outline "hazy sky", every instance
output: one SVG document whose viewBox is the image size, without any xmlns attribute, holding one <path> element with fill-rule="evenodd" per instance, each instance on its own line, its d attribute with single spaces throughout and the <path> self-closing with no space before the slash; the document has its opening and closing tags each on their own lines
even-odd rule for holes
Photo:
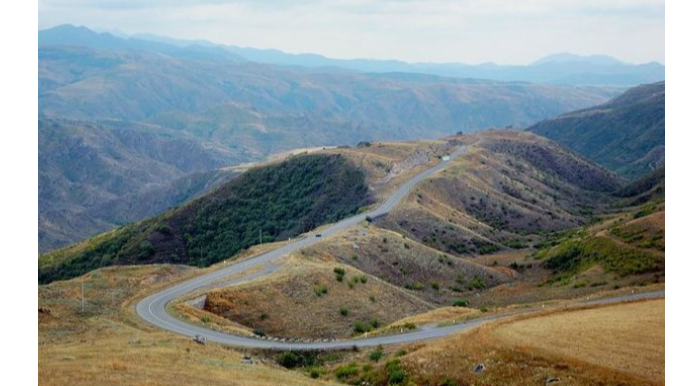
<svg viewBox="0 0 690 386">
<path fill-rule="evenodd" d="M 526 64 L 551 53 L 567 51 L 579 54 L 607 54 L 632 63 L 655 61 L 664 62 L 665 43 L 664 39 L 665 5 L 663 0 L 375 0 L 226 0 L 39 0 L 38 22 L 41 29 L 67 23 L 102 29 L 116 29 L 129 34 L 147 32 L 177 38 L 210 40 L 219 43 L 260 48 L 275 48 L 290 52 L 313 52 L 336 58 L 368 58 L 442 62 Z"/>
</svg>

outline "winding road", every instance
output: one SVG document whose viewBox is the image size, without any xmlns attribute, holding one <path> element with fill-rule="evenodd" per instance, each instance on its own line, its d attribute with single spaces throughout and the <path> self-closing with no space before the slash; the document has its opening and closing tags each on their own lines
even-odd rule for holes
<svg viewBox="0 0 690 386">
<path fill-rule="evenodd" d="M 287 342 L 255 337 L 240 336 L 208 329 L 176 318 L 168 313 L 166 307 L 171 301 L 202 289 L 208 289 L 219 286 L 219 281 L 225 286 L 247 281 L 269 274 L 277 270 L 276 260 L 302 248 L 309 246 L 337 233 L 350 228 L 363 221 L 368 217 L 375 218 L 390 212 L 412 189 L 416 184 L 441 170 L 451 161 L 464 154 L 466 148 L 460 147 L 450 155 L 449 159 L 419 173 L 404 183 L 382 204 L 374 210 L 344 219 L 320 231 L 321 238 L 312 234 L 280 247 L 245 260 L 183 282 L 146 297 L 136 305 L 136 313 L 150 324 L 172 332 L 191 337 L 202 336 L 208 341 L 239 347 L 286 350 L 316 350 L 374 346 L 410 342 L 438 338 L 482 324 L 498 318 L 492 317 L 473 320 L 464 323 L 447 326 L 427 325 L 420 329 L 406 333 L 345 340 L 304 342 Z M 614 302 L 664 296 L 663 291 L 655 293 L 640 293 L 593 301 L 591 302 Z M 260 269 L 231 280 L 222 280 L 230 277 L 235 277 L 255 268 Z"/>
</svg>

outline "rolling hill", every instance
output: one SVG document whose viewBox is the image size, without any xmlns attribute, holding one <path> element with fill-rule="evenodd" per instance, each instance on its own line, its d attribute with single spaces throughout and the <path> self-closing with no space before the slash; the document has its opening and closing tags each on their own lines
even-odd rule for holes
<svg viewBox="0 0 690 386">
<path fill-rule="evenodd" d="M 380 221 L 379 225 L 446 253 L 473 256 L 490 254 L 506 248 L 524 248 L 545 232 L 554 232 L 579 226 L 611 202 L 610 195 L 620 187 L 622 181 L 610 172 L 547 139 L 525 132 L 510 130 L 490 130 L 475 134 L 462 136 L 461 141 L 468 145 L 468 154 L 455 162 L 440 174 L 419 184 L 402 204 Z"/>
<path fill-rule="evenodd" d="M 39 282 L 46 282 L 73 277 L 102 266 L 167 262 L 192 265 L 207 266 L 230 257 L 257 243 L 284 240 L 310 230 L 324 223 L 335 221 L 355 212 L 370 200 L 363 173 L 355 168 L 343 157 L 336 155 L 302 155 L 280 163 L 252 169 L 222 185 L 215 190 L 183 206 L 149 219 L 122 227 L 77 244 L 42 255 L 39 260 Z"/>
<path fill-rule="evenodd" d="M 40 277 L 42 282 L 66 278 L 106 265 L 170 262 L 205 266 L 227 258 L 257 243 L 261 231 L 264 242 L 279 241 L 341 218 L 376 200 L 376 180 L 369 167 L 359 167 L 362 158 L 348 149 L 330 149 L 315 154 L 297 156 L 248 171 L 188 204 L 155 217 L 117 229 L 81 243 L 44 255 L 40 259 Z M 470 148 L 470 153 L 438 176 L 424 183 L 411 194 L 403 205 L 378 223 L 437 250 L 455 255 L 482 254 L 513 246 L 531 234 L 538 235 L 545 230 L 561 230 L 581 225 L 609 191 L 617 189 L 620 183 L 613 175 L 544 139 L 527 133 L 506 130 L 457 137 Z M 360 152 L 375 158 L 379 147 L 396 149 L 400 145 L 393 143 L 362 147 Z M 392 186 L 407 174 L 403 173 L 383 184 Z M 408 158 L 417 156 L 409 147 L 402 146 Z M 430 162 L 433 153 L 427 153 L 426 163 Z M 386 166 L 374 159 L 373 165 Z M 450 214 L 444 207 L 455 208 Z"/>
<path fill-rule="evenodd" d="M 555 118 L 540 122 L 526 129 L 551 139 L 578 152 L 625 177 L 634 179 L 650 172 L 664 164 L 665 144 L 665 81 L 636 87 L 602 105 L 561 115 Z"/>
</svg>

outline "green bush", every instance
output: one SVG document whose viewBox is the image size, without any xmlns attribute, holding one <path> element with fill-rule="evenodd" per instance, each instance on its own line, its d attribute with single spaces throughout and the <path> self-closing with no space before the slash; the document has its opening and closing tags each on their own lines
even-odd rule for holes
<svg viewBox="0 0 690 386">
<path fill-rule="evenodd" d="M 452 305 L 455 307 L 469 307 L 469 303 L 467 300 L 463 299 L 457 299 L 459 300 L 455 300 Z"/>
<path fill-rule="evenodd" d="M 475 276 L 467 285 L 467 289 L 471 291 L 472 290 L 476 290 L 483 289 L 487 287 L 486 283 L 484 279 L 478 276 Z"/>
<path fill-rule="evenodd" d="M 317 297 L 320 297 L 327 294 L 328 293 L 328 289 L 326 285 L 316 285 L 313 287 L 313 291 Z"/>
<path fill-rule="evenodd" d="M 278 357 L 277 362 L 282 366 L 290 369 L 298 367 L 306 368 L 318 366 L 322 365 L 322 360 L 319 356 L 319 352 L 311 350 L 313 351 L 296 351 L 298 352 L 288 351 L 284 352 Z"/>
<path fill-rule="evenodd" d="M 359 368 L 357 363 L 351 362 L 351 363 L 337 367 L 334 371 L 334 373 L 337 379 L 343 381 L 355 376 L 359 373 Z"/>
<path fill-rule="evenodd" d="M 369 322 L 360 321 L 356 321 L 353 325 L 354 332 L 359 334 L 369 332 L 379 327 L 380 325 L 379 321 L 376 319 L 374 319 Z"/>
<path fill-rule="evenodd" d="M 278 363 L 282 366 L 286 368 L 291 369 L 297 367 L 300 362 L 299 358 L 297 354 L 291 351 L 287 351 L 282 354 L 281 355 L 278 359 Z"/>
<path fill-rule="evenodd" d="M 378 362 L 383 356 L 383 351 L 381 348 L 377 348 L 377 349 L 369 354 L 369 359 L 374 362 Z"/>
<path fill-rule="evenodd" d="M 390 361 L 386 364 L 385 369 L 388 375 L 388 384 L 393 385 L 399 385 L 404 383 L 406 378 L 405 374 L 401 366 L 401 363 L 399 359 L 395 359 Z"/>
<path fill-rule="evenodd" d="M 341 307 L 339 310 L 340 315 L 345 316 L 347 316 L 349 312 L 347 308 Z"/>
<path fill-rule="evenodd" d="M 406 288 L 413 290 L 423 290 L 425 285 L 420 282 L 415 282 L 414 284 L 410 284 L 406 285 Z"/>
</svg>

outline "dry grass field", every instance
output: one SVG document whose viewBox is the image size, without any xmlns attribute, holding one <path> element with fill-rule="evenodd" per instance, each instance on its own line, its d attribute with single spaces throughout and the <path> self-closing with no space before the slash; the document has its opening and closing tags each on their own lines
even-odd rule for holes
<svg viewBox="0 0 690 386">
<path fill-rule="evenodd" d="M 382 326 L 402 318 L 432 309 L 432 305 L 403 290 L 349 266 L 332 261 L 312 260 L 297 255 L 288 260 L 278 272 L 251 282 L 208 292 L 204 310 L 275 337 L 286 338 L 345 338 L 357 333 L 354 326 L 358 322 L 375 327 Z M 339 280 L 336 271 L 341 269 L 344 273 Z"/>
<path fill-rule="evenodd" d="M 565 312 L 547 316 L 528 319 L 504 325 L 496 329 L 495 334 L 511 344 L 542 350 L 545 355 L 554 355 L 577 359 L 591 364 L 616 370 L 658 383 L 664 383 L 665 345 L 665 299 L 611 306 L 572 312 Z"/>
<path fill-rule="evenodd" d="M 664 384 L 664 300 L 656 300 L 580 310 L 551 312 L 539 317 L 527 316 L 516 317 L 515 321 L 490 324 L 436 341 L 406 347 L 408 354 L 402 357 L 402 365 L 411 384 L 424 385 L 584 385 L 639 385 Z M 483 372 L 475 374 L 474 369 L 480 362 L 486 366 Z"/>
<path fill-rule="evenodd" d="M 288 371 L 268 361 L 262 362 L 262 355 L 253 355 L 253 364 L 243 363 L 243 353 L 214 344 L 198 345 L 188 338 L 165 332 L 144 324 L 134 315 L 133 306 L 136 300 L 153 289 L 168 285 L 200 270 L 173 266 L 142 266 L 100 269 L 84 276 L 86 303 L 85 313 L 80 312 L 81 278 L 39 286 L 39 309 L 38 346 L 39 380 L 40 385 L 72 386 L 143 385 L 235 385 L 239 386 L 298 385 L 325 385 L 329 383 L 314 380 L 300 373 Z"/>
</svg>

